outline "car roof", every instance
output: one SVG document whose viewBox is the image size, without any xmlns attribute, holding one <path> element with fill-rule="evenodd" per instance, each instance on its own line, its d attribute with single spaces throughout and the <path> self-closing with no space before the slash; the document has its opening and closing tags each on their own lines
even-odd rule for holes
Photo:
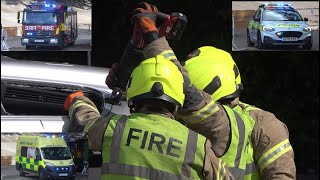
<svg viewBox="0 0 320 180">
<path fill-rule="evenodd" d="M 105 84 L 105 79 L 109 72 L 109 68 L 95 67 L 91 66 L 79 65 L 64 63 L 42 62 L 38 61 L 20 60 L 16 60 L 5 56 L 1 56 L 1 80 L 5 79 L 8 80 L 20 80 L 40 82 L 54 83 L 75 85 L 80 86 L 85 86 L 93 88 L 102 89 L 111 93 L 112 90 Z"/>
</svg>

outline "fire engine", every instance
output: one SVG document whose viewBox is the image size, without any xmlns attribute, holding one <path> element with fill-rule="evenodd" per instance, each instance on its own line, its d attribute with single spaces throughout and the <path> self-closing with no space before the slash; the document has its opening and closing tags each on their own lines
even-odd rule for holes
<svg viewBox="0 0 320 180">
<path fill-rule="evenodd" d="M 40 2 L 34 1 L 27 5 L 23 11 L 18 12 L 17 19 L 18 19 L 18 23 L 22 24 L 22 31 L 21 44 L 26 46 L 26 49 L 30 49 L 32 47 L 49 46 L 53 46 L 57 47 L 62 48 L 67 45 L 74 45 L 75 41 L 77 38 L 77 12 L 73 9 L 64 5 L 58 4 L 48 4 L 45 2 Z"/>
</svg>

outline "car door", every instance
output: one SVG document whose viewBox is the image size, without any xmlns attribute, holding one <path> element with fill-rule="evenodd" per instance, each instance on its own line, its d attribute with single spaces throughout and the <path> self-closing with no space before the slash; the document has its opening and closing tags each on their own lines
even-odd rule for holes
<svg viewBox="0 0 320 180">
<path fill-rule="evenodd" d="M 93 88 L 86 88 L 81 86 L 62 84 L 57 84 L 42 82 L 35 82 L 19 80 L 7 80 L 1 79 L 1 133 L 21 133 L 47 132 L 60 133 L 65 131 L 65 123 L 69 122 L 68 112 L 64 111 L 63 106 L 65 100 L 68 94 L 80 90 L 95 103 L 100 112 L 105 115 L 112 111 L 119 114 L 128 114 L 129 111 L 126 103 L 124 103 L 113 105 L 108 103 L 108 99 L 110 98 L 110 94 L 101 90 Z"/>
</svg>

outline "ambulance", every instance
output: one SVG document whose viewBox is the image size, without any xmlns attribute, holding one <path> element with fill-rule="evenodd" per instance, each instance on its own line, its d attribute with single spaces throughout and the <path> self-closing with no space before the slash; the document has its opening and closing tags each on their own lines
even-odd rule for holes
<svg viewBox="0 0 320 180">
<path fill-rule="evenodd" d="M 23 135 L 18 138 L 16 148 L 16 169 L 20 172 L 20 176 L 25 176 L 25 174 L 30 174 L 37 175 L 41 179 L 75 179 L 75 165 L 72 156 L 63 136 L 51 135 L 42 134 L 38 136 Z"/>
</svg>

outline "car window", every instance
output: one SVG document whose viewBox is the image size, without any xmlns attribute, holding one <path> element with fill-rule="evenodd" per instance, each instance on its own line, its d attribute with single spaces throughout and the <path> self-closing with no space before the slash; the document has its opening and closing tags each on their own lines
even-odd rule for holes
<svg viewBox="0 0 320 180">
<path fill-rule="evenodd" d="M 263 12 L 263 21 L 303 21 L 303 20 L 299 13 L 295 11 L 278 10 L 274 10 L 270 11 L 271 10 L 267 10 Z"/>
<path fill-rule="evenodd" d="M 103 104 L 102 100 L 98 91 L 94 92 L 90 92 L 82 89 L 76 86 L 56 84 L 55 85 L 51 84 L 30 82 L 20 81 L 5 81 L 1 80 L 3 85 L 5 86 L 1 86 L 1 100 L 3 107 L 2 114 L 8 113 L 10 115 L 57 115 L 61 116 L 64 115 L 68 115 L 66 111 L 64 111 L 63 106 L 65 100 L 67 96 L 71 93 L 79 90 L 83 90 L 86 95 L 94 102 L 99 110 L 103 110 Z"/>
</svg>

